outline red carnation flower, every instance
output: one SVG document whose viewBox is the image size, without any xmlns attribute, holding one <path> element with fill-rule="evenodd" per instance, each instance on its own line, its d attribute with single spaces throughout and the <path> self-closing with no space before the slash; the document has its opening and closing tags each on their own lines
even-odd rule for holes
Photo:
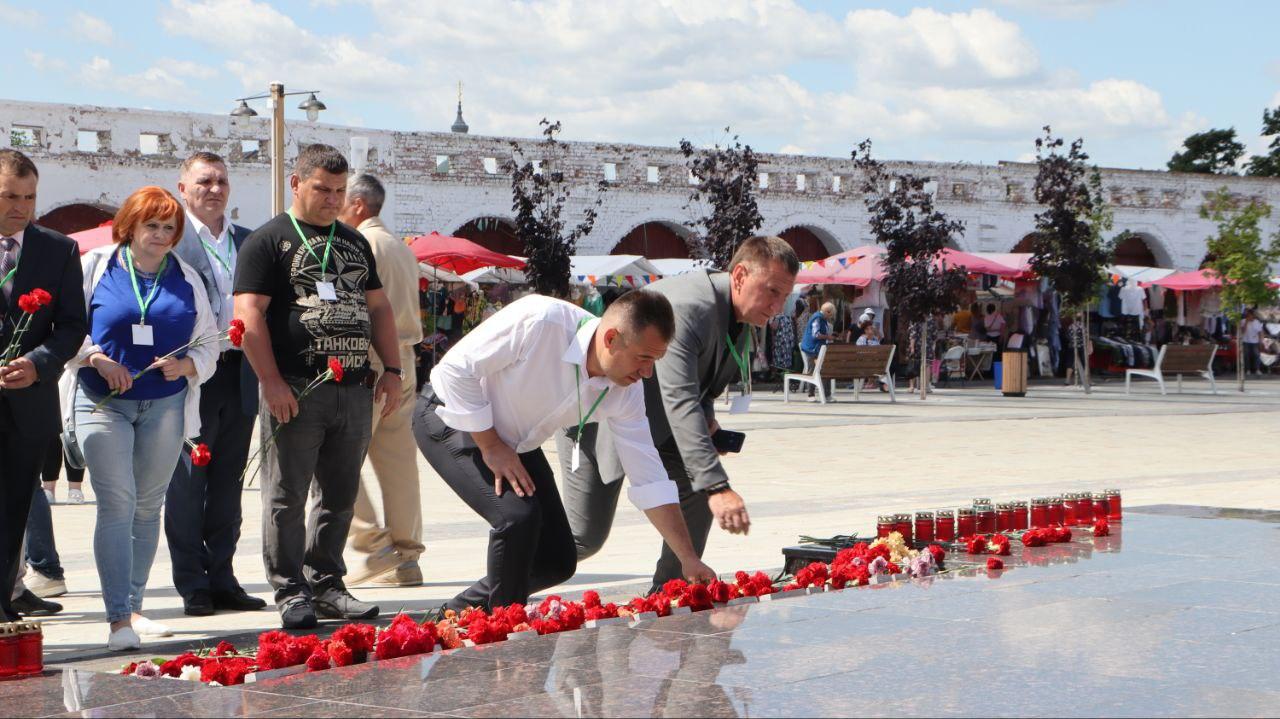
<svg viewBox="0 0 1280 719">
<path fill-rule="evenodd" d="M 50 304 L 52 299 L 50 293 L 40 288 L 35 288 L 29 293 L 36 301 L 39 306 L 44 306 Z"/>
<path fill-rule="evenodd" d="M 1093 533 L 1095 537 L 1100 537 L 1109 536 L 1109 524 L 1107 518 L 1098 518 L 1093 526 Z"/>
<path fill-rule="evenodd" d="M 1003 561 L 996 557 L 989 557 L 986 565 L 988 570 L 1000 570 L 1004 568 L 1004 564 Z"/>
<path fill-rule="evenodd" d="M 30 293 L 20 295 L 18 302 L 18 306 L 24 313 L 33 314 L 37 312 L 41 306 L 37 298 Z"/>
<path fill-rule="evenodd" d="M 601 603 L 600 596 L 598 592 L 594 590 L 588 590 L 583 595 L 582 599 L 583 603 L 587 608 L 600 607 Z"/>
<path fill-rule="evenodd" d="M 343 381 L 344 369 L 341 363 L 335 358 L 330 357 L 328 361 L 328 369 L 332 376 L 334 383 L 340 383 Z"/>
<path fill-rule="evenodd" d="M 331 640 L 328 644 L 328 654 L 332 662 L 333 666 L 340 667 L 349 666 L 354 663 L 354 653 L 351 647 L 339 640 Z"/>
<path fill-rule="evenodd" d="M 1038 547 L 1043 546 L 1048 542 L 1048 537 L 1045 532 L 1039 529 L 1033 529 L 1025 532 L 1021 538 L 1021 542 L 1027 547 Z"/>
<path fill-rule="evenodd" d="M 1008 556 L 1010 553 L 1010 544 L 1008 536 L 996 534 L 992 536 L 988 548 L 991 553 L 1001 556 Z"/>
<path fill-rule="evenodd" d="M 243 343 L 244 331 L 243 327 L 238 328 L 233 325 L 228 331 L 228 338 L 234 347 L 241 347 Z"/>
<path fill-rule="evenodd" d="M 198 466 L 207 466 L 211 461 L 211 451 L 206 443 L 201 443 L 192 448 L 190 455 L 193 465 Z"/>
<path fill-rule="evenodd" d="M 712 581 L 708 586 L 708 590 L 713 602 L 718 603 L 727 603 L 733 596 L 733 589 L 731 585 L 718 579 Z"/>
<path fill-rule="evenodd" d="M 238 654 L 237 651 L 232 643 L 225 641 L 220 641 L 213 652 L 213 656 L 218 656 L 218 657 Z"/>
<path fill-rule="evenodd" d="M 979 534 L 974 534 L 966 540 L 966 549 L 969 554 L 984 554 L 987 550 L 988 542 L 986 536 Z"/>
<path fill-rule="evenodd" d="M 329 654 L 321 648 L 317 647 L 314 651 L 305 661 L 307 672 L 316 671 L 321 671 L 330 668 L 331 662 Z"/>
<path fill-rule="evenodd" d="M 287 652 L 282 644 L 272 643 L 274 644 L 261 644 L 256 655 L 258 671 L 266 671 L 283 668 L 289 665 Z"/>
<path fill-rule="evenodd" d="M 942 567 L 946 552 L 944 548 L 937 544 L 932 544 L 928 546 L 928 550 L 932 556 L 936 566 Z"/>
</svg>

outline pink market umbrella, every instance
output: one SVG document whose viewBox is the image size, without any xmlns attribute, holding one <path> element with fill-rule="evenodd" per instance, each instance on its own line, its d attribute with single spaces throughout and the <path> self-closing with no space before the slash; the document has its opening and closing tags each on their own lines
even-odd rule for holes
<svg viewBox="0 0 1280 719">
<path fill-rule="evenodd" d="M 884 248 L 872 245 L 864 245 L 830 257 L 801 272 L 797 278 L 797 283 L 812 284 L 847 284 L 864 287 L 875 281 L 881 281 L 886 274 L 883 263 Z M 1016 277 L 1023 274 L 1023 270 L 974 254 L 948 248 L 942 252 L 942 262 L 947 266 L 960 268 L 975 274 L 991 274 L 1003 277 Z"/>
<path fill-rule="evenodd" d="M 1144 286 L 1157 286 L 1178 291 L 1199 291 L 1221 287 L 1222 283 L 1221 278 L 1215 273 L 1204 269 L 1173 274 L 1149 283 L 1139 283 Z"/>
<path fill-rule="evenodd" d="M 108 220 L 97 227 L 74 233 L 68 236 L 77 242 L 80 254 L 83 255 L 89 251 L 112 243 L 112 227 L 113 221 Z"/>
<path fill-rule="evenodd" d="M 460 275 L 482 267 L 498 267 L 522 269 L 526 266 L 524 261 L 488 249 L 478 244 L 462 238 L 441 235 L 437 232 L 433 232 L 428 235 L 418 236 L 411 241 L 410 246 L 418 260 Z"/>
</svg>

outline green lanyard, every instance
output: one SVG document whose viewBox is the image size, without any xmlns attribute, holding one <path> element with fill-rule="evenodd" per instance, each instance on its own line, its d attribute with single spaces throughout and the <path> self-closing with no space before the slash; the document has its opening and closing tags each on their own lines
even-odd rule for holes
<svg viewBox="0 0 1280 719">
<path fill-rule="evenodd" d="M 229 228 L 227 231 L 228 237 L 227 239 L 228 247 L 225 259 L 216 248 L 205 241 L 203 237 L 198 238 L 206 250 L 226 271 L 228 275 L 232 275 L 233 271 L 230 258 L 234 247 Z M 302 234 L 300 228 L 298 233 Z M 295 221 L 295 228 L 297 226 Z"/>
<path fill-rule="evenodd" d="M 20 254 L 15 264 L 14 268 L 0 280 L 0 288 L 2 288 L 12 280 L 18 269 L 18 264 L 20 261 Z"/>
<path fill-rule="evenodd" d="M 322 281 L 327 275 L 327 264 L 329 257 L 331 248 L 331 244 L 336 232 L 336 222 L 332 223 L 328 237 L 326 241 L 324 254 L 322 258 L 316 254 L 310 243 L 298 223 L 291 210 L 287 211 L 292 223 L 304 246 L 311 255 L 321 266 L 321 275 Z"/>
<path fill-rule="evenodd" d="M 752 338 L 749 329 L 746 335 L 745 350 L 740 354 L 727 331 L 726 334 L 726 342 L 734 359 L 740 370 L 741 376 L 741 380 L 745 390 L 749 390 L 750 384 L 750 372 L 748 363 L 750 355 L 752 343 Z"/>
<path fill-rule="evenodd" d="M 576 365 L 574 366 L 575 376 L 575 387 L 577 393 L 579 420 L 577 431 L 575 438 L 575 442 L 580 442 L 583 430 L 585 425 L 602 401 L 607 393 L 609 388 L 607 387 L 601 392 L 584 417 L 582 413 L 582 405 L 580 375 L 580 368 Z M 582 318 L 578 323 L 577 328 L 580 329 L 593 318 Z"/>
<path fill-rule="evenodd" d="M 134 294 L 140 309 L 140 319 L 139 324 L 146 325 L 146 315 L 150 306 L 158 294 L 160 287 L 160 279 L 167 265 L 168 255 L 165 255 L 156 274 L 153 285 L 149 294 L 144 300 L 139 284 L 130 249 L 126 244 L 123 250 L 124 258 L 130 277 Z"/>
</svg>

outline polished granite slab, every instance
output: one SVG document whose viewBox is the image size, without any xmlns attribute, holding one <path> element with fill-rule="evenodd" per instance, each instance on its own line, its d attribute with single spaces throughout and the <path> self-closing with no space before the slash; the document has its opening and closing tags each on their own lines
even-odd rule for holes
<svg viewBox="0 0 1280 719">
<path fill-rule="evenodd" d="M 1111 538 L 1082 537 L 1068 545 L 1016 549 L 1001 572 L 975 569 L 934 577 L 605 627 L 271 680 L 238 688 L 211 688 L 169 680 L 147 681 L 79 670 L 49 671 L 44 677 L 0 684 L 0 700 L 7 716 L 816 716 L 885 715 L 1220 716 L 1280 715 L 1280 513 L 1181 507 L 1133 508 Z"/>
</svg>

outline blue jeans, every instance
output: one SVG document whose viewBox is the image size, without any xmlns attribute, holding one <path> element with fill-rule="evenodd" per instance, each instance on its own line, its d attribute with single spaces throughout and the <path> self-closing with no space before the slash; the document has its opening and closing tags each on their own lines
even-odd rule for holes
<svg viewBox="0 0 1280 719">
<path fill-rule="evenodd" d="M 33 496 L 29 512 L 25 538 L 26 542 L 26 560 L 32 569 L 47 577 L 54 579 L 64 579 L 64 571 L 55 545 L 50 507 L 43 491 L 37 491 Z M 56 441 L 49 444 L 61 451 L 61 443 Z"/>
<path fill-rule="evenodd" d="M 101 397 L 81 386 L 75 397 L 76 428 L 97 502 L 97 519 L 94 537 L 94 552 L 109 623 L 124 620 L 142 608 L 143 594 L 157 548 L 162 508 L 170 479 L 182 453 L 186 388 L 174 395 L 156 400 L 108 399 L 96 413 L 91 410 Z"/>
</svg>

